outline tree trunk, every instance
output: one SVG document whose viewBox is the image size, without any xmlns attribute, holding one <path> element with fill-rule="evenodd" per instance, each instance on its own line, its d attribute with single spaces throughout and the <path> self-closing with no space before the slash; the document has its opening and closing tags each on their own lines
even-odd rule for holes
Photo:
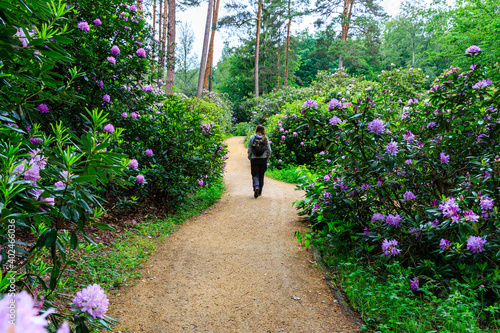
<svg viewBox="0 0 500 333">
<path fill-rule="evenodd" d="M 209 35 L 210 29 L 210 25 L 212 14 L 213 4 L 213 0 L 209 0 L 207 12 L 207 17 L 205 31 L 204 40 L 201 59 L 199 77 L 196 97 L 201 98 L 203 94 L 203 89 L 204 77 L 206 66 L 207 52 Z"/>
<path fill-rule="evenodd" d="M 255 67 L 254 71 L 255 79 L 255 97 L 259 97 L 259 52 L 260 30 L 261 19 L 262 5 L 262 0 L 259 0 L 258 7 L 257 24 L 256 39 L 255 60 Z"/>
<path fill-rule="evenodd" d="M 164 81 L 165 77 L 165 58 L 166 44 L 165 42 L 167 30 L 167 19 L 168 1 L 164 0 L 163 21 L 162 28 L 163 26 L 162 34 L 163 39 L 162 37 L 161 41 L 160 39 L 162 52 L 161 63 L 160 71 L 161 73 L 161 80 Z"/>
<path fill-rule="evenodd" d="M 159 0 L 159 6 L 160 10 L 158 20 L 158 39 L 160 42 L 158 46 L 158 60 L 159 72 L 161 73 L 162 68 L 160 52 L 161 50 L 162 30 L 162 26 L 163 20 L 162 22 L 163 6 L 163 1 L 167 1 L 165 0 Z"/>
<path fill-rule="evenodd" d="M 151 63 L 152 69 L 151 68 L 153 74 L 154 71 L 154 67 L 155 61 L 154 63 L 155 51 L 155 44 L 154 39 L 156 35 L 156 0 L 154 0 L 153 9 L 153 36 L 152 55 L 152 59 Z"/>
<path fill-rule="evenodd" d="M 289 3 L 292 1 L 288 0 L 288 10 L 289 20 L 287 26 L 287 30 L 286 49 L 285 70 L 284 81 L 284 86 L 287 87 L 288 72 L 289 52 L 290 31 L 291 22 L 292 20 L 290 8 L 291 4 Z"/>
<path fill-rule="evenodd" d="M 212 26 L 210 42 L 207 60 L 207 63 L 205 71 L 204 83 L 203 87 L 206 88 L 207 86 L 208 79 L 209 75 L 209 71 L 212 69 L 213 63 L 213 58 L 214 38 L 216 30 L 216 26 L 218 18 L 218 12 L 220 1 L 221 0 L 214 0 L 216 1 L 212 20 Z"/>
<path fill-rule="evenodd" d="M 175 51 L 176 19 L 176 13 L 175 0 L 168 0 L 169 3 L 168 20 L 167 57 L 166 65 L 167 67 L 167 74 L 165 90 L 166 94 L 173 94 L 173 89 L 175 77 Z"/>
<path fill-rule="evenodd" d="M 348 33 L 350 26 L 350 22 L 352 13 L 353 5 L 355 0 L 344 0 L 344 6 L 343 10 L 341 23 L 342 25 L 342 31 L 341 38 L 342 42 L 345 42 L 347 38 Z M 339 69 L 343 68 L 343 63 L 342 54 L 339 58 Z"/>
<path fill-rule="evenodd" d="M 212 91 L 212 84 L 213 72 L 213 68 L 211 65 L 210 72 L 208 87 L 208 90 L 211 91 Z"/>
</svg>

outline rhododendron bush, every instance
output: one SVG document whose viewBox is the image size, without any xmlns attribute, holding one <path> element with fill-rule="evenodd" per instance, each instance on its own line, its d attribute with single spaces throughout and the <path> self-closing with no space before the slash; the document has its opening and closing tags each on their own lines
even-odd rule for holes
<svg viewBox="0 0 500 333">
<path fill-rule="evenodd" d="M 166 96 L 158 75 L 159 67 L 152 71 L 152 54 L 163 56 L 158 51 L 163 42 L 154 40 L 152 30 L 136 2 L 126 3 L 119 1 L 79 1 L 74 3 L 34 0 L 0 0 L 0 56 L 2 60 L 0 71 L 0 255 L 1 279 L 0 326 L 10 317 L 7 307 L 11 299 L 18 299 L 20 304 L 16 330 L 35 332 L 69 332 L 70 328 L 79 332 L 87 332 L 91 329 L 109 328 L 113 320 L 106 316 L 108 302 L 104 289 L 94 284 L 73 295 L 60 294 L 80 256 L 97 248 L 86 227 L 111 228 L 104 222 L 105 200 L 119 200 L 132 195 L 167 206 L 171 212 L 179 202 L 198 189 L 220 178 L 225 163 L 226 147 L 221 138 L 230 118 L 228 103 L 214 94 L 199 102 L 175 95 Z"/>
<path fill-rule="evenodd" d="M 274 154 L 271 164 L 277 166 L 287 163 L 307 164 L 300 168 L 301 180 L 299 188 L 306 191 L 306 198 L 296 203 L 302 214 L 309 214 L 313 226 L 312 237 L 316 245 L 331 247 L 366 264 L 378 262 L 382 266 L 389 261 L 398 261 L 410 270 L 407 287 L 414 291 L 425 290 L 443 296 L 454 280 L 467 284 L 481 296 L 482 306 L 475 312 L 482 318 L 489 316 L 480 309 L 498 306 L 500 298 L 500 221 L 499 217 L 500 191 L 500 101 L 499 97 L 500 75 L 498 64 L 481 64 L 480 51 L 468 52 L 470 68 L 451 67 L 433 82 L 427 93 L 412 84 L 425 81 L 421 72 L 418 80 L 406 84 L 405 90 L 401 91 L 385 80 L 396 73 L 419 73 L 418 69 L 393 69 L 381 75 L 381 82 L 359 89 L 359 85 L 336 87 L 315 96 L 288 104 L 282 113 L 270 118 L 267 123 Z"/>
</svg>

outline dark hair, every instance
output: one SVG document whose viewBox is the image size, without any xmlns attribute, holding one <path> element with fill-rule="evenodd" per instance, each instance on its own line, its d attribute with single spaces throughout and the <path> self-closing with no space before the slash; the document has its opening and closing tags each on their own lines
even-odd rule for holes
<svg viewBox="0 0 500 333">
<path fill-rule="evenodd" d="M 255 133 L 258 134 L 262 135 L 260 136 L 265 136 L 265 129 L 263 125 L 257 125 Z"/>
</svg>

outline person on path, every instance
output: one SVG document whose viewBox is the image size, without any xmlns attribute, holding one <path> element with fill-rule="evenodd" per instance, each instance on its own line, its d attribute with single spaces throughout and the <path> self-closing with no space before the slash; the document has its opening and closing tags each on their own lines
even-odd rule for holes
<svg viewBox="0 0 500 333">
<path fill-rule="evenodd" d="M 256 129 L 255 134 L 251 136 L 248 142 L 248 158 L 251 162 L 251 171 L 253 188 L 254 194 L 254 198 L 256 198 L 262 194 L 262 189 L 264 185 L 264 175 L 267 169 L 267 161 L 271 154 L 271 150 L 270 143 L 268 139 L 265 134 L 265 129 L 263 125 L 257 125 Z"/>
</svg>

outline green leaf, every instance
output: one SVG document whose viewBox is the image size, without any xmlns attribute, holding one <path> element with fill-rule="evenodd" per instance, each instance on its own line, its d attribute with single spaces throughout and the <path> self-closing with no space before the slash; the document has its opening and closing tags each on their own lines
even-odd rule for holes
<svg viewBox="0 0 500 333">
<path fill-rule="evenodd" d="M 71 233 L 70 244 L 71 248 L 75 250 L 78 248 L 78 238 L 75 230 L 74 229 Z"/>
</svg>

